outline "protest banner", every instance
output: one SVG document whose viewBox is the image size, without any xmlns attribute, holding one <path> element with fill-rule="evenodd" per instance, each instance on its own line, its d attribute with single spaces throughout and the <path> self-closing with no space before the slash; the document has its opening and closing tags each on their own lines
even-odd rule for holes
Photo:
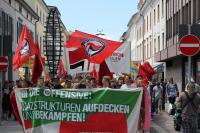
<svg viewBox="0 0 200 133">
<path fill-rule="evenodd" d="M 29 88 L 31 89 L 15 89 L 15 95 L 18 109 L 20 117 L 22 122 L 23 128 L 25 133 L 69 133 L 92 132 L 107 132 L 111 133 L 115 132 L 120 133 L 133 133 L 137 132 L 142 96 L 143 93 L 142 88 L 138 88 L 121 90 L 104 89 L 82 90 L 75 89 L 69 90 L 63 89 L 59 90 L 49 89 Z"/>
</svg>

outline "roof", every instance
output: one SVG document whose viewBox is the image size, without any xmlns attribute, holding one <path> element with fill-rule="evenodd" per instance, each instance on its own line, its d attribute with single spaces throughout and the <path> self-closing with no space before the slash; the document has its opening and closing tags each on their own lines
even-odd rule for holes
<svg viewBox="0 0 200 133">
<path fill-rule="evenodd" d="M 138 12 L 134 14 L 133 14 L 130 20 L 129 21 L 127 26 L 130 27 L 131 24 L 134 19 L 139 13 Z"/>
</svg>

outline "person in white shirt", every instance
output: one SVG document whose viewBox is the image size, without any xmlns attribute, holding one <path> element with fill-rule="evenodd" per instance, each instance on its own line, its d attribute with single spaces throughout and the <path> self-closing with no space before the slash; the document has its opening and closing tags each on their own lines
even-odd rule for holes
<svg viewBox="0 0 200 133">
<path fill-rule="evenodd" d="M 131 76 L 126 75 L 124 79 L 125 84 L 122 85 L 120 89 L 124 89 L 133 88 L 134 88 L 138 87 L 134 84 L 132 82 Z"/>
</svg>

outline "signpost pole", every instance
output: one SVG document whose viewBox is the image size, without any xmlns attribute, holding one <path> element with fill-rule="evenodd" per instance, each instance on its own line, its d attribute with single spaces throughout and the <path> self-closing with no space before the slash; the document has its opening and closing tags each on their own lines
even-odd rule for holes
<svg viewBox="0 0 200 133">
<path fill-rule="evenodd" d="M 191 75 L 192 70 L 191 66 L 192 62 L 192 56 L 188 56 L 188 83 L 191 82 L 191 76 L 192 74 Z M 188 28 L 188 34 L 191 34 L 191 25 L 189 23 Z"/>
</svg>

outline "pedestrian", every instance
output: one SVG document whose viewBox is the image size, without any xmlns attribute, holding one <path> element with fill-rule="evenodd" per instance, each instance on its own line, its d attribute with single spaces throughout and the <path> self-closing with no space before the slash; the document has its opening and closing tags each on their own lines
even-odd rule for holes
<svg viewBox="0 0 200 133">
<path fill-rule="evenodd" d="M 166 90 L 167 80 L 165 79 L 166 80 L 162 79 L 161 78 L 161 82 L 162 94 L 162 110 L 165 110 L 166 94 Z"/>
<path fill-rule="evenodd" d="M 115 79 L 112 79 L 110 82 L 110 87 L 113 89 L 117 89 L 117 83 Z"/>
<path fill-rule="evenodd" d="M 156 86 L 154 86 L 153 91 L 153 98 L 155 105 L 155 111 L 157 114 L 159 110 L 161 113 L 162 107 L 162 89 L 159 82 L 158 83 L 157 81 Z"/>
<path fill-rule="evenodd" d="M 200 94 L 196 93 L 195 85 L 196 84 L 191 82 L 186 85 L 186 91 L 181 93 L 180 97 L 177 98 L 176 105 L 178 108 L 182 108 L 182 123 L 181 127 L 182 133 L 197 133 L 198 125 L 198 111 L 200 103 Z"/>
<path fill-rule="evenodd" d="M 44 88 L 42 89 L 46 88 L 45 85 L 44 78 L 38 78 L 37 81 L 37 87 L 40 88 Z"/>
<path fill-rule="evenodd" d="M 156 87 L 156 80 L 154 79 L 150 80 L 149 79 L 149 84 L 147 88 L 148 91 L 150 96 L 150 100 L 151 114 L 152 118 L 155 112 L 155 103 L 153 97 L 153 89 L 155 85 Z"/>
<path fill-rule="evenodd" d="M 9 103 L 10 101 L 9 92 L 10 94 L 9 89 L 9 81 L 6 81 L 3 86 L 3 92 L 2 107 L 2 112 L 3 110 L 2 115 L 3 113 L 2 118 L 4 120 L 8 120 L 9 110 Z"/>
<path fill-rule="evenodd" d="M 175 102 L 176 98 L 177 95 L 178 97 L 178 90 L 177 85 L 178 84 L 174 83 L 173 78 L 170 78 L 170 79 L 167 85 L 166 86 L 166 93 L 170 104 L 171 102 L 172 106 Z"/>
<path fill-rule="evenodd" d="M 110 88 L 110 77 L 108 76 L 103 76 L 102 81 L 102 87 L 105 88 Z"/>
<path fill-rule="evenodd" d="M 131 76 L 127 75 L 126 75 L 124 79 L 125 84 L 122 85 L 120 89 L 124 89 L 133 88 L 137 88 L 136 84 L 134 84 L 133 85 Z"/>
<path fill-rule="evenodd" d="M 124 83 L 124 78 L 123 77 L 119 77 L 117 81 L 117 87 L 118 89 L 121 88 L 121 87 Z"/>
<path fill-rule="evenodd" d="M 98 88 L 98 83 L 96 79 L 97 78 L 92 77 L 94 78 L 91 78 L 90 83 L 90 87 L 91 89 Z"/>
</svg>

